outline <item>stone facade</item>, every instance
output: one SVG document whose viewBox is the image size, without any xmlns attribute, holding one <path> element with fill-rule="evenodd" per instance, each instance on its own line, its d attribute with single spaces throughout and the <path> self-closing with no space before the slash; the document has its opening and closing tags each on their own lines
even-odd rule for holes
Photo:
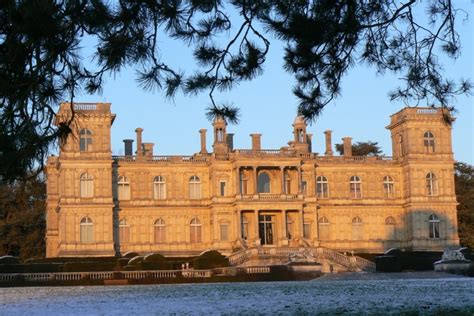
<svg viewBox="0 0 474 316">
<path fill-rule="evenodd" d="M 294 139 L 279 150 L 263 150 L 260 146 L 261 134 L 251 134 L 252 149 L 233 149 L 233 134 L 227 133 L 225 120 L 218 118 L 213 123 L 213 152 L 208 152 L 206 145 L 206 129 L 200 130 L 201 151 L 191 156 L 155 156 L 152 143 L 142 143 L 142 129 L 136 128 L 136 152 L 131 151 L 133 140 L 125 140 L 125 156 L 111 156 L 111 129 L 115 116 L 110 109 L 111 103 L 76 103 L 72 112 L 69 102 L 61 105 L 55 124 L 71 121 L 72 134 L 62 143 L 59 156 L 50 156 L 47 163 L 47 256 L 98 256 L 135 251 L 140 253 L 157 252 L 167 255 L 193 255 L 208 249 L 216 249 L 226 254 L 249 247 L 325 247 L 339 251 L 380 252 L 392 247 L 416 250 L 441 250 L 448 246 L 458 245 L 456 201 L 454 186 L 451 127 L 444 122 L 442 109 L 420 108 L 406 108 L 391 116 L 389 126 L 393 143 L 393 157 L 352 157 L 350 137 L 344 138 L 344 156 L 335 156 L 332 151 L 331 131 L 325 131 L 326 151 L 322 156 L 311 151 L 311 136 L 302 117 L 297 117 L 293 124 Z"/>
</svg>

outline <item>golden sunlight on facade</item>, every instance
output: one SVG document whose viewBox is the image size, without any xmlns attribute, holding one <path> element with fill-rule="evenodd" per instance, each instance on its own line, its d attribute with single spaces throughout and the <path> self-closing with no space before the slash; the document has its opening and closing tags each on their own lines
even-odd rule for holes
<svg viewBox="0 0 474 316">
<path fill-rule="evenodd" d="M 136 153 L 132 150 L 134 140 L 125 140 L 125 156 L 111 156 L 111 127 L 115 118 L 110 103 L 76 103 L 72 112 L 70 103 L 63 103 L 56 119 L 56 125 L 71 120 L 72 133 L 62 145 L 58 156 L 49 157 L 47 164 L 47 256 L 102 256 L 131 251 L 142 253 L 157 252 L 165 255 L 182 256 L 194 255 L 209 249 L 215 249 L 227 255 L 242 249 L 261 248 L 322 247 L 339 251 L 379 253 L 389 248 L 396 247 L 412 250 L 439 250 L 459 244 L 456 213 L 451 136 L 451 127 L 444 122 L 442 109 L 406 108 L 392 115 L 387 129 L 391 132 L 393 157 L 356 157 L 351 154 L 351 137 L 344 138 L 344 156 L 335 156 L 332 151 L 331 131 L 325 131 L 326 152 L 322 154 L 312 153 L 312 135 L 307 133 L 307 126 L 300 116 L 293 123 L 294 138 L 286 146 L 276 150 L 261 149 L 260 134 L 251 134 L 252 149 L 233 149 L 233 134 L 228 133 L 225 120 L 217 118 L 213 123 L 213 150 L 209 153 L 206 146 L 206 129 L 200 129 L 201 151 L 191 156 L 156 156 L 153 151 L 153 144 L 142 142 L 142 128 L 136 128 Z"/>
</svg>

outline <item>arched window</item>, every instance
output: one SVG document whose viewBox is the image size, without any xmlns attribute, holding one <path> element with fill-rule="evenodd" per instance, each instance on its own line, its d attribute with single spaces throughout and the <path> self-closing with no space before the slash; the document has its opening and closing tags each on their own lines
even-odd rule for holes
<svg viewBox="0 0 474 316">
<path fill-rule="evenodd" d="M 156 220 L 154 224 L 154 237 L 155 243 L 165 243 L 166 241 L 166 226 L 165 221 L 161 218 L 160 218 Z"/>
<path fill-rule="evenodd" d="M 436 238 L 440 238 L 440 221 L 437 215 L 433 214 L 432 213 L 429 217 L 429 238 L 435 239 Z"/>
<path fill-rule="evenodd" d="M 298 142 L 300 143 L 304 143 L 304 133 L 303 129 L 298 129 Z"/>
<path fill-rule="evenodd" d="M 285 172 L 284 175 L 284 184 L 285 194 L 291 194 L 291 178 L 289 174 Z"/>
<path fill-rule="evenodd" d="M 270 179 L 269 175 L 265 172 L 263 172 L 258 175 L 258 193 L 270 193 Z"/>
<path fill-rule="evenodd" d="M 83 218 L 82 218 L 80 222 L 80 237 L 81 243 L 89 243 L 94 242 L 93 227 L 93 221 L 87 216 Z"/>
<path fill-rule="evenodd" d="M 350 179 L 350 187 L 351 197 L 354 198 L 362 198 L 361 186 L 361 182 L 360 177 L 356 176 L 352 176 Z"/>
<path fill-rule="evenodd" d="M 428 131 L 424 133 L 424 144 L 425 152 L 428 153 L 434 153 L 435 151 L 435 138 L 432 132 Z"/>
<path fill-rule="evenodd" d="M 80 196 L 83 198 L 89 198 L 93 197 L 94 190 L 93 187 L 93 176 L 87 173 L 83 173 L 80 177 Z"/>
<path fill-rule="evenodd" d="M 438 194 L 438 187 L 437 178 L 435 174 L 431 172 L 426 175 L 426 185 L 427 195 L 430 196 L 437 196 Z"/>
<path fill-rule="evenodd" d="M 80 151 L 88 151 L 92 149 L 91 147 L 92 143 L 92 133 L 90 130 L 86 129 L 81 129 L 80 132 Z"/>
<path fill-rule="evenodd" d="M 166 182 L 164 177 L 162 176 L 156 176 L 154 179 L 154 198 L 157 199 L 166 199 Z"/>
<path fill-rule="evenodd" d="M 363 238 L 363 223 L 360 217 L 357 216 L 352 219 L 352 239 L 355 240 L 362 240 Z"/>
<path fill-rule="evenodd" d="M 392 216 L 388 216 L 385 220 L 385 222 L 386 234 L 385 239 L 390 240 L 395 240 L 395 224 L 396 226 L 395 220 Z"/>
<path fill-rule="evenodd" d="M 393 198 L 394 196 L 394 182 L 393 178 L 389 176 L 385 176 L 383 179 L 383 184 L 384 194 L 385 198 Z"/>
<path fill-rule="evenodd" d="M 119 222 L 119 241 L 121 244 L 130 242 L 130 226 L 127 222 L 126 219 L 121 219 Z"/>
<path fill-rule="evenodd" d="M 199 177 L 194 175 L 189 179 L 189 191 L 190 199 L 200 199 L 201 197 L 201 182 Z"/>
<path fill-rule="evenodd" d="M 326 177 L 324 176 L 318 176 L 316 180 L 316 189 L 317 197 L 320 198 L 328 198 L 329 196 L 328 185 L 328 181 Z"/>
<path fill-rule="evenodd" d="M 247 240 L 249 235 L 248 236 L 249 228 L 249 223 L 245 215 L 243 213 L 241 216 L 241 236 L 243 240 Z"/>
<path fill-rule="evenodd" d="M 121 200 L 130 200 L 130 183 L 129 179 L 125 176 L 120 176 L 118 179 L 118 199 Z"/>
<path fill-rule="evenodd" d="M 228 241 L 228 231 L 229 223 L 227 222 L 221 222 L 220 225 L 220 240 L 223 241 Z"/>
<path fill-rule="evenodd" d="M 217 142 L 224 142 L 224 133 L 222 128 L 218 128 L 216 132 L 217 134 Z"/>
<path fill-rule="evenodd" d="M 190 242 L 193 243 L 201 243 L 202 241 L 201 234 L 201 230 L 202 226 L 200 220 L 197 218 L 193 218 L 190 223 Z"/>
<path fill-rule="evenodd" d="M 324 216 L 320 218 L 319 217 L 318 223 L 319 239 L 322 240 L 329 240 L 330 238 L 330 224 L 329 220 L 325 217 Z"/>
<path fill-rule="evenodd" d="M 404 156 L 405 153 L 404 150 L 403 137 L 400 133 L 398 136 L 398 146 L 399 154 L 400 156 Z"/>
</svg>

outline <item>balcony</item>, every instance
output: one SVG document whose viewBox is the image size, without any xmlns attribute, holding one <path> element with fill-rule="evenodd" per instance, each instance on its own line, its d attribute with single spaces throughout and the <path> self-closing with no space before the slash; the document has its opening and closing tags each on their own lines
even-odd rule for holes
<svg viewBox="0 0 474 316">
<path fill-rule="evenodd" d="M 237 194 L 236 196 L 236 200 L 249 201 L 302 201 L 303 199 L 303 195 L 301 194 L 276 194 L 261 193 L 252 195 L 246 194 Z"/>
</svg>

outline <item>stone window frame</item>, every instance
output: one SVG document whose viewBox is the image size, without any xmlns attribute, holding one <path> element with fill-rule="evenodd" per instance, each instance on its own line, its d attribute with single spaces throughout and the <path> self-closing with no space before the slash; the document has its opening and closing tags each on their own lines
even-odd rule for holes
<svg viewBox="0 0 474 316">
<path fill-rule="evenodd" d="M 434 172 L 431 171 L 426 174 L 425 179 L 426 195 L 430 197 L 438 196 L 439 192 L 438 191 L 438 178 Z"/>
<path fill-rule="evenodd" d="M 166 185 L 166 177 L 162 176 L 163 175 L 158 175 L 153 178 L 153 197 L 155 200 L 159 200 L 166 199 L 167 194 Z"/>
<path fill-rule="evenodd" d="M 356 175 L 352 175 L 349 180 L 350 194 L 352 199 L 361 199 L 362 197 L 362 182 L 360 177 Z"/>
<path fill-rule="evenodd" d="M 127 176 L 123 175 L 122 175 L 118 177 L 117 184 L 117 197 L 119 201 L 123 201 L 130 200 L 131 198 L 131 187 L 130 180 Z"/>
<path fill-rule="evenodd" d="M 87 215 L 83 217 L 82 217 L 80 221 L 80 242 L 83 243 L 93 243 L 94 241 L 94 221 Z"/>
<path fill-rule="evenodd" d="M 389 175 L 385 175 L 383 179 L 383 186 L 384 198 L 394 198 L 395 196 L 395 181 L 393 177 Z"/>
<path fill-rule="evenodd" d="M 271 178 L 270 174 L 266 171 L 260 171 L 257 177 L 257 192 L 260 193 L 265 194 L 269 194 L 272 192 L 271 187 Z M 268 182 L 262 182 L 266 179 L 260 178 L 263 177 L 265 176 L 268 178 Z M 266 189 L 266 185 L 264 184 L 268 184 L 268 190 Z"/>
<path fill-rule="evenodd" d="M 154 236 L 154 243 L 159 244 L 166 243 L 166 222 L 161 216 L 154 221 L 154 230 L 153 228 Z"/>
<path fill-rule="evenodd" d="M 119 243 L 121 244 L 125 244 L 130 243 L 131 237 L 131 227 L 129 223 L 127 222 L 126 218 L 121 218 L 119 221 L 119 226 L 118 224 L 119 232 Z"/>
<path fill-rule="evenodd" d="M 92 131 L 86 128 L 79 130 L 79 151 L 81 152 L 85 152 L 92 151 L 93 141 L 93 135 Z"/>
<path fill-rule="evenodd" d="M 322 175 L 321 175 L 316 178 L 316 194 L 317 198 L 324 199 L 329 198 L 329 182 L 326 176 Z"/>
<path fill-rule="evenodd" d="M 352 226 L 352 240 L 356 241 L 360 241 L 363 240 L 363 224 L 364 226 L 363 220 L 358 216 L 354 216 L 356 217 L 353 217 L 351 222 Z"/>
<path fill-rule="evenodd" d="M 195 218 L 192 218 L 189 225 L 190 229 L 190 243 L 202 243 L 202 224 L 198 217 L 193 217 Z"/>
<path fill-rule="evenodd" d="M 435 144 L 435 140 L 436 138 L 432 132 L 428 130 L 429 131 L 425 131 L 423 135 L 423 142 L 424 152 L 427 153 L 435 153 L 435 148 L 436 150 Z"/>
<path fill-rule="evenodd" d="M 198 175 L 192 175 L 189 179 L 188 183 L 189 185 L 189 198 L 192 199 L 201 199 L 202 194 L 201 189 L 201 181 Z"/>
<path fill-rule="evenodd" d="M 439 239 L 440 237 L 440 222 L 441 222 L 439 218 L 436 214 L 432 213 L 428 218 L 429 230 L 429 239 Z"/>
<path fill-rule="evenodd" d="M 94 196 L 94 177 L 90 174 L 87 172 L 83 172 L 80 176 L 80 197 L 83 198 L 93 198 Z"/>
</svg>

